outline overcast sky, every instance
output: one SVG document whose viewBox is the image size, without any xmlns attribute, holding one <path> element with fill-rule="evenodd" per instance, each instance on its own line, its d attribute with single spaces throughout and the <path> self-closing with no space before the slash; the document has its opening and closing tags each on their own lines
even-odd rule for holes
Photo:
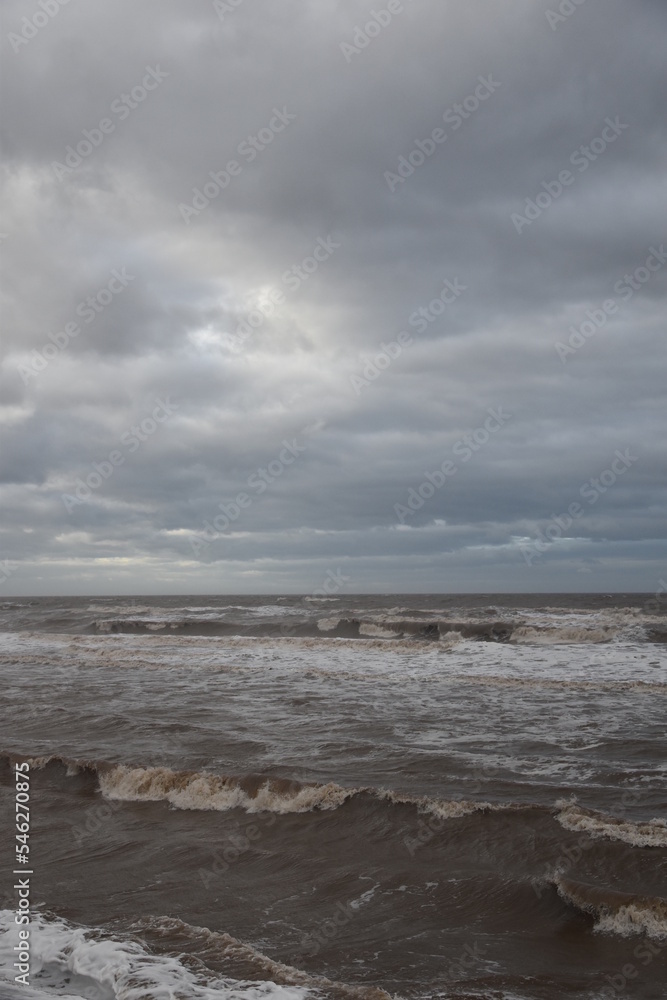
<svg viewBox="0 0 667 1000">
<path fill-rule="evenodd" d="M 3 71 L 1 467 L 0 597 L 21 594 L 310 592 L 337 574 L 347 592 L 656 591 L 667 576 L 665 532 L 665 325 L 667 289 L 666 64 L 667 5 L 661 0 L 376 0 L 68 0 L 3 0 L 1 36 Z"/>
</svg>

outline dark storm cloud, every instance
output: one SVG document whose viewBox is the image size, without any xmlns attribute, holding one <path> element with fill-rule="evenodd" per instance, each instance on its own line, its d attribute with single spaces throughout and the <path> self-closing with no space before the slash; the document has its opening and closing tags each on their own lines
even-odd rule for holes
<svg viewBox="0 0 667 1000">
<path fill-rule="evenodd" d="M 344 566 L 351 590 L 483 590 L 654 589 L 664 566 L 664 304 L 667 285 L 665 183 L 664 39 L 667 13 L 660 3 L 587 0 L 578 5 L 527 2 L 302 2 L 218 4 L 74 2 L 31 7 L 9 0 L 2 9 L 3 107 L 2 241 L 3 321 L 1 496 L 5 518 L 0 555 L 13 565 L 5 592 L 312 590 L 329 567 Z M 577 501 L 583 512 L 533 560 L 524 554 Z M 489 431 L 489 413 L 508 415 Z M 436 485 L 448 461 L 456 470 Z"/>
</svg>

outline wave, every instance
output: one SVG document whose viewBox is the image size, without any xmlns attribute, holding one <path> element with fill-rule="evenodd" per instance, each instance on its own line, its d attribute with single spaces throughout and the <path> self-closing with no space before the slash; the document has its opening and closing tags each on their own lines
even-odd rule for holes
<svg viewBox="0 0 667 1000">
<path fill-rule="evenodd" d="M 482 621 L 471 619 L 418 619 L 385 614 L 368 617 L 325 616 L 317 619 L 305 619 L 295 608 L 254 608 L 241 620 L 228 617 L 221 611 L 230 609 L 203 609 L 198 613 L 190 613 L 194 608 L 171 614 L 135 613 L 94 619 L 91 629 L 98 634 L 142 634 L 160 631 L 175 631 L 179 633 L 209 635 L 231 635 L 242 634 L 268 636 L 284 635 L 286 627 L 294 634 L 305 637 L 314 637 L 324 632 L 329 638 L 365 639 L 374 638 L 439 641 L 454 633 L 464 638 L 482 642 L 507 643 L 526 645 L 599 644 L 630 638 L 620 626 L 608 625 L 595 627 L 588 625 L 528 625 L 521 621 L 501 619 Z M 636 626 L 632 641 L 646 642 L 648 637 L 644 626 Z"/>
<path fill-rule="evenodd" d="M 60 674 L 93 669 L 208 671 L 232 675 L 249 674 L 254 684 L 260 671 L 267 668 L 304 679 L 332 678 L 338 683 L 349 680 L 411 687 L 416 683 L 438 685 L 442 683 L 479 687 L 515 688 L 522 691 L 590 692 L 599 695 L 622 692 L 665 694 L 667 690 L 667 674 L 660 661 L 651 659 L 652 651 L 636 646 L 609 646 L 590 653 L 586 647 L 574 647 L 571 652 L 555 646 L 537 653 L 528 645 L 494 644 L 465 639 L 460 632 L 449 631 L 436 642 L 424 643 L 377 637 L 332 639 L 321 633 L 316 637 L 296 635 L 288 625 L 290 634 L 279 637 L 230 635 L 224 638 L 154 632 L 149 635 L 74 635 L 55 632 L 0 632 L 0 664 L 15 670 L 25 666 L 42 670 L 54 667 Z"/>
<path fill-rule="evenodd" d="M 499 617 L 483 620 L 469 616 L 446 619 L 438 617 L 416 618 L 390 612 L 363 616 L 327 615 L 317 618 L 305 608 L 271 606 L 251 608 L 183 609 L 177 612 L 159 613 L 154 609 L 138 609 L 138 613 L 120 614 L 93 620 L 91 630 L 100 634 L 119 633 L 140 634 L 166 630 L 195 635 L 240 635 L 281 636 L 287 628 L 290 634 L 309 637 L 325 634 L 330 638 L 364 639 L 375 638 L 439 641 L 454 632 L 463 638 L 483 642 L 546 646 L 581 644 L 606 644 L 618 641 L 640 643 L 667 641 L 667 632 L 646 623 L 618 621 L 561 622 L 535 623 L 520 617 Z M 318 598 L 312 600 L 314 613 L 324 601 L 338 602 L 339 598 Z M 245 612 L 241 618 L 228 614 L 236 609 Z"/>
<path fill-rule="evenodd" d="M 656 818 L 646 821 L 635 821 L 619 818 L 581 807 L 575 803 L 559 799 L 555 804 L 560 810 L 554 818 L 566 829 L 575 832 L 584 832 L 594 838 L 605 838 L 623 842 L 637 847 L 667 847 L 667 820 Z"/>
<path fill-rule="evenodd" d="M 566 830 L 585 833 L 594 839 L 609 839 L 641 848 L 667 848 L 667 821 L 660 819 L 633 821 L 583 807 L 571 800 L 558 800 L 552 807 L 530 802 L 442 799 L 369 786 L 345 787 L 335 782 L 311 783 L 254 774 L 236 776 L 200 771 L 176 771 L 166 767 L 150 767 L 66 758 L 62 756 L 26 756 L 4 751 L 0 754 L 12 767 L 15 761 L 26 760 L 33 771 L 53 765 L 63 765 L 69 777 L 85 770 L 93 773 L 103 796 L 108 800 L 125 801 L 168 802 L 173 808 L 190 811 L 226 811 L 240 809 L 249 814 L 267 812 L 282 815 L 336 810 L 352 799 L 364 797 L 378 803 L 411 807 L 421 814 L 444 820 L 452 820 L 478 813 L 515 813 L 533 810 L 552 817 Z"/>
<path fill-rule="evenodd" d="M 323 785 L 309 785 L 281 779 L 263 779 L 250 776 L 242 779 L 199 772 L 175 772 L 167 768 L 134 768 L 123 765 L 118 765 L 99 773 L 100 788 L 105 798 L 127 801 L 167 801 L 176 808 L 187 810 L 204 810 L 227 811 L 238 807 L 248 813 L 269 812 L 280 814 L 336 809 L 358 791 L 355 789 L 346 789 L 334 783 Z"/>
<path fill-rule="evenodd" d="M 163 916 L 139 919 L 133 926 L 151 942 L 167 943 L 170 951 L 184 952 L 196 955 L 204 960 L 233 961 L 235 965 L 241 964 L 245 973 L 264 978 L 269 976 L 275 984 L 306 988 L 306 995 L 313 995 L 318 998 L 329 997 L 333 1000 L 392 1000 L 389 994 L 377 987 L 344 984 L 320 975 L 312 975 L 295 967 L 272 960 L 247 943 L 242 942 L 228 934 L 189 924 L 177 918 Z M 303 996 L 303 991 L 299 990 L 298 995 Z"/>
<path fill-rule="evenodd" d="M 189 925 L 175 918 L 161 917 L 142 918 L 131 925 L 131 934 L 122 935 L 74 924 L 53 914 L 33 912 L 30 927 L 30 966 L 33 979 L 39 978 L 39 988 L 27 991 L 23 985 L 15 995 L 47 1000 L 55 996 L 72 1000 L 92 995 L 110 1000 L 144 1000 L 150 997 L 184 997 L 194 1000 L 304 1000 L 308 997 L 329 997 L 333 1000 L 391 1000 L 388 994 L 375 987 L 349 986 L 273 961 L 252 947 L 228 935 Z M 6 968 L 11 968 L 15 956 L 12 951 L 16 938 L 13 911 L 0 910 L 0 954 Z M 223 977 L 206 965 L 206 958 L 225 968 Z"/>
<path fill-rule="evenodd" d="M 513 643 L 520 646 L 597 645 L 615 643 L 667 643 L 667 616 L 649 613 L 647 601 L 636 606 L 600 607 L 597 599 L 588 602 L 582 594 L 579 607 L 550 605 L 533 607 L 534 599 L 528 597 L 524 605 L 513 602 L 471 607 L 468 600 L 456 602 L 433 595 L 432 605 L 421 607 L 422 600 L 408 599 L 409 595 L 386 595 L 386 602 L 360 595 L 326 595 L 322 593 L 295 597 L 262 597 L 263 604 L 230 595 L 229 601 L 210 595 L 199 602 L 191 596 L 177 599 L 107 597 L 76 600 L 32 599 L 7 600 L 0 605 L 0 613 L 7 628 L 77 634 L 135 634 L 176 636 L 281 636 L 287 634 L 307 637 L 350 638 L 367 642 L 382 635 L 402 641 L 429 640 L 436 642 L 454 631 L 471 640 L 494 643 Z"/>
<path fill-rule="evenodd" d="M 390 614 L 383 614 L 368 618 L 326 617 L 320 618 L 316 623 L 318 630 L 333 638 L 378 638 L 406 640 L 428 640 L 437 642 L 453 633 L 461 638 L 492 642 L 506 642 L 510 640 L 514 623 L 506 621 L 481 622 L 471 619 L 450 621 L 439 619 L 426 620 L 402 617 Z"/>
<path fill-rule="evenodd" d="M 547 645 L 577 643 L 591 643 L 595 644 L 611 642 L 618 633 L 618 629 L 612 626 L 598 628 L 582 626 L 555 626 L 549 627 L 527 626 L 519 626 L 513 630 L 510 642 Z"/>
<path fill-rule="evenodd" d="M 551 880 L 562 899 L 579 910 L 597 917 L 595 931 L 620 935 L 626 937 L 643 933 L 653 939 L 667 939 L 667 900 L 660 897 L 639 896 L 607 889 L 601 889 L 557 875 Z"/>
<path fill-rule="evenodd" d="M 59 755 L 47 756 L 27 756 L 4 751 L 0 753 L 12 767 L 15 761 L 27 761 L 33 771 L 53 765 L 63 765 L 69 777 L 85 770 L 94 773 L 103 796 L 109 800 L 126 801 L 166 801 L 176 809 L 202 811 L 227 811 L 239 808 L 250 814 L 262 812 L 283 814 L 336 810 L 353 798 L 364 796 L 381 802 L 414 807 L 419 813 L 430 814 L 443 819 L 455 819 L 478 812 L 507 812 L 544 808 L 530 803 L 476 801 L 463 799 L 443 800 L 427 796 L 415 796 L 388 789 L 369 787 L 346 787 L 333 782 L 322 784 L 255 775 L 232 776 L 198 771 L 177 771 L 164 767 L 145 767 L 68 758 Z"/>
</svg>

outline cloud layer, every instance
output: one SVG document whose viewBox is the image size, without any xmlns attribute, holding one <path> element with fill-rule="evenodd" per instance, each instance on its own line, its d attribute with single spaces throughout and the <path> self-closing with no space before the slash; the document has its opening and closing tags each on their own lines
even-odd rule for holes
<svg viewBox="0 0 667 1000">
<path fill-rule="evenodd" d="M 40 6 L 5 0 L 2 13 L 3 111 L 2 223 L 3 344 L 0 386 L 3 593 L 305 592 L 319 587 L 327 570 L 343 570 L 351 592 L 656 590 L 665 571 L 665 301 L 667 290 L 667 210 L 664 42 L 667 14 L 663 3 L 424 0 L 232 2 L 45 0 Z"/>
</svg>

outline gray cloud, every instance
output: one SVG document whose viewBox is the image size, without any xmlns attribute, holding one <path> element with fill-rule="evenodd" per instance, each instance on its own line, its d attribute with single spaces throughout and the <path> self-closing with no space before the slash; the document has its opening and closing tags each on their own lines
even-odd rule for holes
<svg viewBox="0 0 667 1000">
<path fill-rule="evenodd" d="M 4 593 L 308 591 L 329 567 L 343 565 L 352 590 L 654 590 L 665 563 L 664 324 L 667 265 L 659 259 L 667 239 L 664 5 L 647 1 L 587 0 L 552 28 L 557 3 L 409 0 L 363 49 L 342 51 L 385 3 L 243 2 L 220 18 L 213 3 L 70 1 L 45 20 L 17 0 L 5 0 L 2 13 L 4 163 L 0 180 L 3 300 L 0 496 L 4 513 L 0 552 L 13 566 Z M 583 514 L 529 566 L 522 551 L 577 500 Z M 449 459 L 457 471 L 400 522 L 395 510 Z M 628 448 L 636 460 L 591 502 L 580 492 Z M 499 407 L 512 416 L 484 440 L 484 421 Z M 251 500 L 226 527 L 223 514 L 242 492 Z M 286 440 L 306 447 L 292 463 L 279 465 Z M 162 423 L 151 419 L 159 398 L 174 408 Z M 450 302 L 446 282 L 465 289 Z"/>
</svg>

